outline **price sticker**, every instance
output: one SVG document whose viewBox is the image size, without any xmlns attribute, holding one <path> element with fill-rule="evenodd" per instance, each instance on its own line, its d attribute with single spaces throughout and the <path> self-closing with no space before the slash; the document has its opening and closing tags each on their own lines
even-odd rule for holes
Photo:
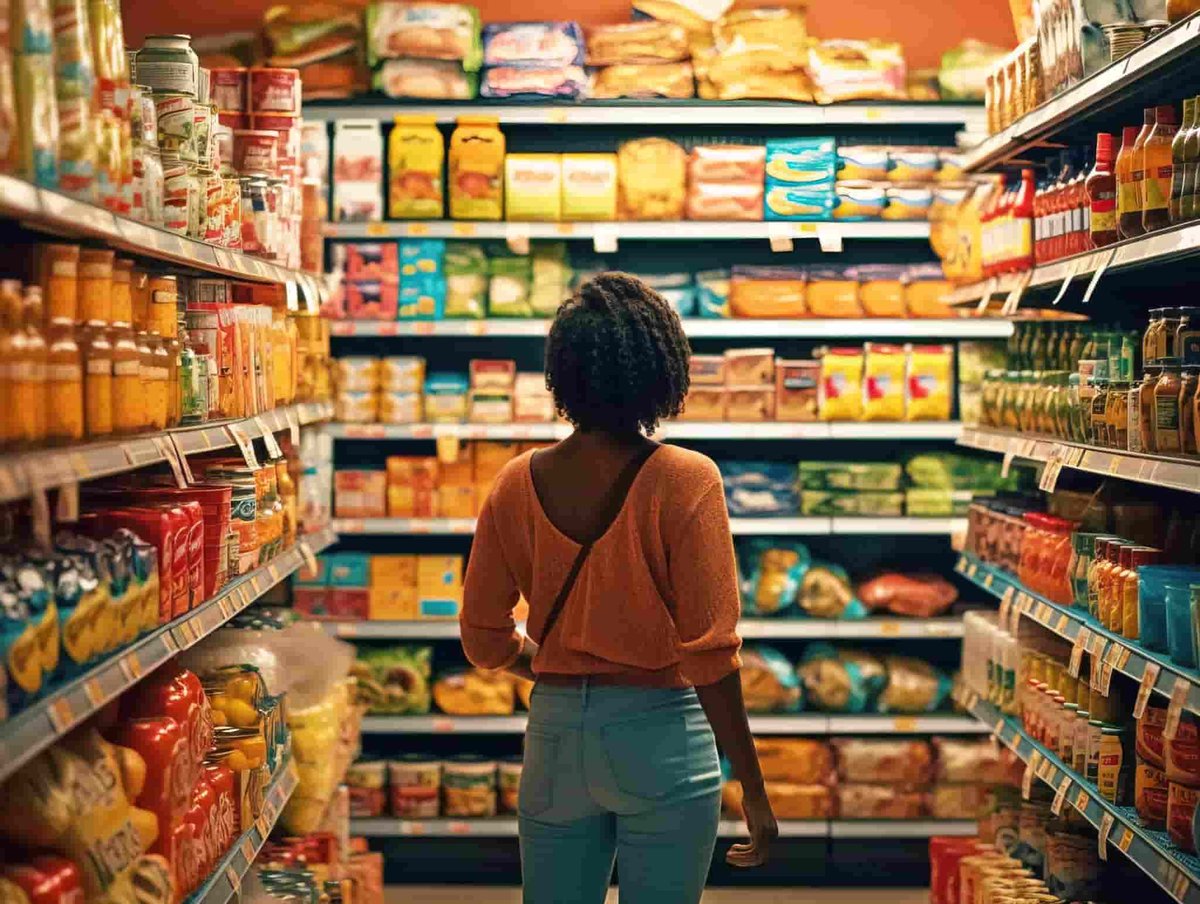
<svg viewBox="0 0 1200 904">
<path fill-rule="evenodd" d="M 56 698 L 47 709 L 49 719 L 56 733 L 61 734 L 68 730 L 75 723 L 76 719 L 69 697 L 63 695 Z"/>
<path fill-rule="evenodd" d="M 513 222 L 506 224 L 505 237 L 508 248 L 514 255 L 527 256 L 530 251 L 530 228 L 528 223 Z"/>
<path fill-rule="evenodd" d="M 1016 593 L 1015 586 L 1009 585 L 1004 591 L 1001 598 L 999 609 L 999 624 L 1002 628 L 1008 625 L 1010 620 L 1012 603 Z"/>
<path fill-rule="evenodd" d="M 1103 696 L 1107 697 L 1110 691 L 1112 675 L 1116 664 L 1120 657 L 1122 648 L 1114 642 L 1108 649 L 1101 665 L 1100 674 L 1100 686 L 1098 689 Z"/>
<path fill-rule="evenodd" d="M 1115 818 L 1112 813 L 1105 812 L 1102 817 L 1097 840 L 1098 852 L 1100 859 L 1107 862 L 1108 856 L 1108 841 L 1115 822 Z"/>
<path fill-rule="evenodd" d="M 1030 799 L 1033 781 L 1042 762 L 1042 754 L 1038 751 L 1034 751 L 1026 766 L 1022 780 L 1022 797 L 1026 800 Z"/>
<path fill-rule="evenodd" d="M 794 250 L 793 234 L 786 223 L 776 222 L 768 222 L 767 227 L 768 238 L 771 251 L 777 253 L 788 253 Z"/>
<path fill-rule="evenodd" d="M 1090 660 L 1089 687 L 1099 691 L 1100 687 L 1102 666 L 1108 642 L 1102 638 L 1098 638 L 1100 642 L 1098 651 L 1094 643 Z"/>
<path fill-rule="evenodd" d="M 447 828 L 448 833 L 454 835 L 467 835 L 471 834 L 471 824 L 465 821 L 455 821 L 448 823 Z"/>
<path fill-rule="evenodd" d="M 1147 662 L 1140 683 L 1133 710 L 1133 719 L 1141 719 L 1145 712 L 1151 692 L 1156 684 L 1161 671 L 1160 664 L 1152 662 Z"/>
<path fill-rule="evenodd" d="M 460 237 L 473 237 L 478 234 L 478 225 L 473 222 L 454 222 L 452 229 L 454 235 Z"/>
<path fill-rule="evenodd" d="M 136 651 L 132 651 L 119 659 L 119 667 L 126 682 L 131 683 L 140 680 L 144 673 L 143 667 Z"/>
<path fill-rule="evenodd" d="M 1058 786 L 1057 791 L 1053 800 L 1051 809 L 1053 814 L 1057 816 L 1061 814 L 1063 807 L 1072 784 L 1072 782 L 1069 776 L 1064 776 L 1061 780 Z"/>
<path fill-rule="evenodd" d="M 1071 264 L 1061 285 L 1059 291 L 1051 303 L 1054 305 L 1058 305 L 1065 295 L 1069 287 L 1071 282 L 1080 268 L 1080 261 L 1076 261 Z"/>
<path fill-rule="evenodd" d="M 1080 788 L 1074 802 L 1075 809 L 1082 814 L 1086 814 L 1087 809 L 1090 804 L 1090 797 L 1084 789 Z"/>
<path fill-rule="evenodd" d="M 1172 880 L 1169 884 L 1171 895 L 1178 901 L 1183 901 L 1192 883 L 1187 874 L 1180 870 L 1176 869 L 1175 874 Z"/>
<path fill-rule="evenodd" d="M 437 733 L 451 733 L 455 731 L 456 727 L 454 720 L 450 718 L 441 717 L 443 718 L 434 718 L 432 722 L 432 730 Z"/>
<path fill-rule="evenodd" d="M 319 573 L 319 569 L 316 557 L 307 539 L 302 539 L 297 543 L 306 571 L 310 574 L 314 575 Z"/>
<path fill-rule="evenodd" d="M 164 633 L 162 636 L 163 643 L 170 655 L 178 653 L 180 648 L 178 641 L 173 630 Z"/>
<path fill-rule="evenodd" d="M 241 852 L 248 865 L 254 861 L 256 854 L 255 846 L 251 838 L 245 836 L 241 844 Z"/>
<path fill-rule="evenodd" d="M 882 621 L 878 627 L 880 636 L 887 637 L 893 637 L 898 636 L 901 632 L 901 626 L 897 621 Z"/>
<path fill-rule="evenodd" d="M 420 237 L 429 235 L 429 228 L 428 224 L 419 222 L 412 222 L 407 225 L 407 234 L 412 237 Z"/>
<path fill-rule="evenodd" d="M 956 573 L 961 574 L 965 573 L 966 565 L 968 560 L 966 556 L 960 554 L 955 566 Z"/>
<path fill-rule="evenodd" d="M 918 729 L 918 722 L 917 717 L 907 716 L 905 717 L 896 717 L 893 721 L 894 731 L 898 733 L 915 733 Z"/>
<path fill-rule="evenodd" d="M 258 470 L 260 466 L 255 453 L 251 439 L 240 424 L 230 424 L 225 429 L 230 438 L 237 446 L 241 452 L 246 465 L 254 470 Z"/>
<path fill-rule="evenodd" d="M 367 222 L 365 230 L 368 237 L 379 238 L 387 237 L 389 229 L 388 224 L 381 222 Z"/>
<path fill-rule="evenodd" d="M 1002 478 L 1008 478 L 1014 460 L 1016 456 L 1014 451 L 1010 449 L 1004 453 L 1002 461 L 1001 474 Z"/>
<path fill-rule="evenodd" d="M 234 896 L 238 895 L 240 892 L 241 877 L 235 868 L 231 865 L 226 868 L 226 878 L 230 883 Z"/>
<path fill-rule="evenodd" d="M 168 464 L 175 479 L 178 488 L 186 489 L 188 484 L 174 446 L 166 436 L 157 436 L 152 438 L 153 443 L 164 461 Z"/>
<path fill-rule="evenodd" d="M 1125 827 L 1117 840 L 1116 845 L 1123 853 L 1127 853 L 1134 836 L 1132 829 Z"/>
<path fill-rule="evenodd" d="M 1037 772 L 1038 777 L 1047 782 L 1052 783 L 1056 772 L 1056 768 L 1051 760 L 1043 759 L 1039 764 Z"/>
<path fill-rule="evenodd" d="M 1093 273 L 1082 299 L 1083 304 L 1089 303 L 1098 285 L 1104 274 L 1115 258 L 1118 249 L 1114 247 L 1105 254 L 1101 259 L 1099 265 Z"/>
<path fill-rule="evenodd" d="M 186 456 L 181 436 L 178 434 L 173 433 L 169 435 L 171 444 L 174 450 L 176 459 L 178 463 L 187 486 L 193 484 L 195 480 Z"/>
<path fill-rule="evenodd" d="M 994 583 L 994 575 L 990 572 L 985 575 L 982 582 L 985 589 L 991 590 Z"/>
<path fill-rule="evenodd" d="M 259 431 L 263 440 L 267 453 L 269 459 L 274 460 L 284 457 L 282 451 L 273 433 L 268 427 L 260 415 L 254 418 L 255 424 Z"/>
<path fill-rule="evenodd" d="M 294 407 L 290 407 L 285 410 L 285 418 L 289 431 L 289 435 L 291 443 L 294 447 L 298 447 L 300 443 L 300 420 Z"/>
<path fill-rule="evenodd" d="M 1053 630 L 1060 635 L 1064 635 L 1070 623 L 1070 619 L 1067 614 L 1063 613 L 1055 623 Z"/>
<path fill-rule="evenodd" d="M 1181 676 L 1176 678 L 1171 693 L 1163 733 L 1166 740 L 1175 740 L 1182 714 L 1183 706 L 1187 698 L 1190 686 L 1188 680 Z"/>
<path fill-rule="evenodd" d="M 978 571 L 978 567 L 976 563 L 972 562 L 968 564 L 966 574 L 969 579 L 974 580 L 976 576 Z"/>
<path fill-rule="evenodd" d="M 1058 480 L 1062 470 L 1062 461 L 1052 455 L 1058 454 L 1057 453 L 1051 453 L 1052 457 L 1044 464 L 1039 482 L 1039 490 L 1048 493 L 1053 493 L 1057 485 Z"/>
<path fill-rule="evenodd" d="M 91 678 L 84 682 L 83 688 L 85 696 L 91 708 L 96 709 L 102 706 L 105 699 L 105 695 L 99 681 L 95 678 Z"/>
</svg>

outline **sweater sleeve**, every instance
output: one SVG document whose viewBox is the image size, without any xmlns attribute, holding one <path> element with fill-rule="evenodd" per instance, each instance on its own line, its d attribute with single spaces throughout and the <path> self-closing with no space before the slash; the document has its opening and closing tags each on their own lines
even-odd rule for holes
<svg viewBox="0 0 1200 904">
<path fill-rule="evenodd" d="M 696 503 L 690 516 L 676 533 L 669 549 L 670 575 L 676 602 L 674 617 L 682 654 L 680 667 L 685 677 L 695 685 L 712 684 L 741 666 L 739 652 L 741 641 L 736 630 L 740 609 L 733 545 L 722 485 L 718 476 Z"/>
<path fill-rule="evenodd" d="M 490 497 L 482 507 L 472 545 L 463 591 L 463 607 L 460 616 L 461 640 L 465 655 L 472 664 L 483 669 L 501 669 L 513 664 L 524 646 L 524 636 L 517 632 L 513 612 L 519 597 L 519 592 L 514 578 L 506 563 Z"/>
</svg>

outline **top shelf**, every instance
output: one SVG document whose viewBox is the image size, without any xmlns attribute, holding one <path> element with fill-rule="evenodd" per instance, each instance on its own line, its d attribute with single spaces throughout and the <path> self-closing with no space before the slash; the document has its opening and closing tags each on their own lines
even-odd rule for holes
<svg viewBox="0 0 1200 904">
<path fill-rule="evenodd" d="M 523 103 L 476 101 L 468 103 L 423 103 L 392 101 L 380 97 L 350 102 L 311 102 L 304 105 L 303 113 L 305 120 L 331 122 L 344 119 L 390 120 L 397 115 L 436 115 L 438 123 L 452 123 L 462 115 L 496 115 L 501 125 L 650 125 L 657 127 L 706 125 L 824 126 L 847 125 L 963 125 L 983 129 L 984 111 L 981 105 L 946 103 L 846 103 L 826 106 L 785 102 L 651 101 L 593 101 L 544 103 Z"/>
<path fill-rule="evenodd" d="M 298 310 L 302 303 L 310 313 L 316 313 L 321 303 L 322 283 L 316 275 L 286 268 L 241 252 L 212 245 L 114 214 L 101 208 L 13 177 L 0 175 L 0 218 L 14 219 L 55 235 L 84 240 L 99 240 L 110 246 L 137 256 L 207 273 L 261 282 L 282 284 L 288 287 L 287 297 L 289 310 Z"/>
<path fill-rule="evenodd" d="M 983 141 L 965 156 L 964 166 L 968 171 L 981 172 L 1009 163 L 1029 149 L 1051 143 L 1069 129 L 1088 127 L 1092 133 L 1088 143 L 1094 144 L 1096 130 L 1119 131 L 1119 123 L 1110 122 L 1114 106 L 1160 96 L 1154 92 L 1161 87 L 1164 98 L 1176 97 L 1187 85 L 1176 84 L 1171 95 L 1172 86 L 1157 84 L 1200 48 L 1200 16 L 1193 15 L 1164 31 L 1128 55 L 1068 89 L 1025 115 L 1008 127 Z"/>
</svg>

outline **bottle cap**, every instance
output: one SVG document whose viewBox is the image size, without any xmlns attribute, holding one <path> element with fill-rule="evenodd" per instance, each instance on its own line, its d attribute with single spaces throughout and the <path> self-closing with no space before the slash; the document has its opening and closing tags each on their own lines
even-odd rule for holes
<svg viewBox="0 0 1200 904">
<path fill-rule="evenodd" d="M 1132 147 L 1136 141 L 1139 131 L 1138 127 L 1134 126 L 1128 126 L 1123 128 L 1122 135 L 1122 147 Z"/>
<path fill-rule="evenodd" d="M 1113 134 L 1103 132 L 1097 134 L 1096 143 L 1096 159 L 1111 162 L 1114 154 L 1115 139 Z"/>
<path fill-rule="evenodd" d="M 1178 124 L 1178 118 L 1176 110 L 1174 106 L 1170 104 L 1159 105 L 1155 108 L 1156 124 L 1173 125 Z"/>
</svg>

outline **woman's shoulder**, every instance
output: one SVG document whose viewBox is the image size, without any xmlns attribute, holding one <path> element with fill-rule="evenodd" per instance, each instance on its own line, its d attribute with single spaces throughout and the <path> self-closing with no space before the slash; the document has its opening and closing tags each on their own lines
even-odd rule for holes
<svg viewBox="0 0 1200 904">
<path fill-rule="evenodd" d="M 491 498 L 496 501 L 524 495 L 527 487 L 530 464 L 534 451 L 530 450 L 518 455 L 509 461 L 501 468 L 494 481 L 490 494 Z"/>
<path fill-rule="evenodd" d="M 710 490 L 713 485 L 721 482 L 720 470 L 711 458 L 693 450 L 670 444 L 663 444 L 654 455 L 655 468 L 661 488 L 669 491 L 671 496 L 686 498 L 699 496 Z"/>
</svg>

